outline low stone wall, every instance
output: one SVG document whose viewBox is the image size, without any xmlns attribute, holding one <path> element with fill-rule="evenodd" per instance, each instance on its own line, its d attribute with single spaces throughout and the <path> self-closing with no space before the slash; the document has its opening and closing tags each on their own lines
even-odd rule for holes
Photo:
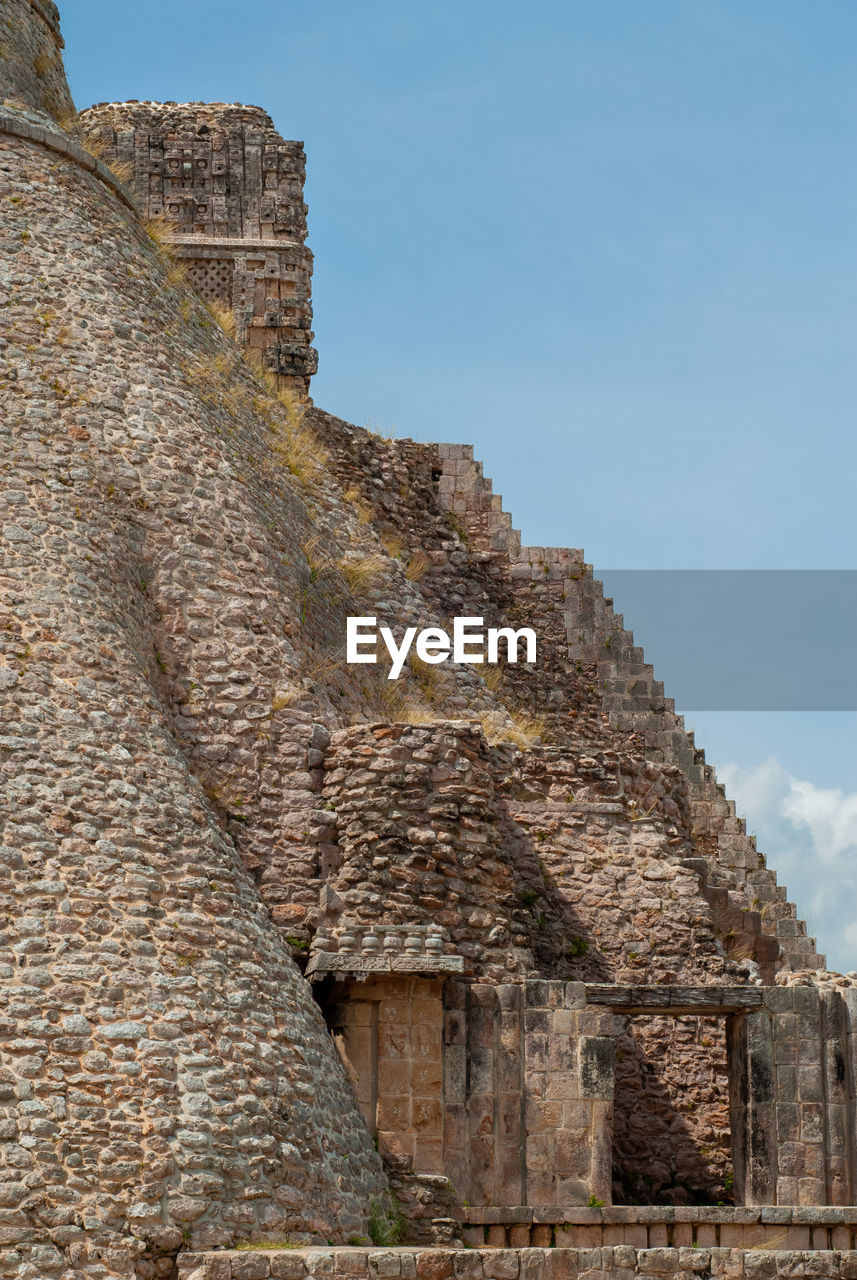
<svg viewBox="0 0 857 1280">
<path fill-rule="evenodd" d="M 706 1248 L 785 1250 L 857 1250 L 857 1207 L 840 1208 L 817 1207 L 637 1206 L 616 1206 L 600 1208 L 568 1209 L 558 1222 L 551 1213 L 527 1208 L 470 1211 L 462 1236 L 470 1247 L 590 1249 L 626 1245 L 639 1249 Z"/>
<path fill-rule="evenodd" d="M 830 1280 L 853 1280 L 857 1275 L 857 1251 L 744 1250 L 739 1248 L 636 1248 L 630 1244 L 589 1249 L 542 1248 L 477 1250 L 401 1249 L 284 1250 L 187 1253 L 178 1257 L 178 1280 L 301 1280 L 305 1277 L 334 1275 L 346 1280 L 380 1280 L 399 1276 L 406 1280 L 446 1280 L 450 1276 L 468 1280 L 631 1280 L 639 1276 L 655 1276 L 667 1280 L 710 1280 L 714 1277 L 732 1280 L 771 1280 L 775 1277 L 824 1277 Z"/>
</svg>

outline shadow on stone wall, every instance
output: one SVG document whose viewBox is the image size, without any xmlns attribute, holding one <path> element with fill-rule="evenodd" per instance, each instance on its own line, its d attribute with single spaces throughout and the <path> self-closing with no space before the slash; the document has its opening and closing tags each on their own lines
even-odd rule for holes
<svg viewBox="0 0 857 1280">
<path fill-rule="evenodd" d="M 613 1199 L 615 1204 L 719 1204 L 732 1202 L 732 1161 L 730 1145 L 728 1088 L 724 1026 L 721 1020 L 686 1017 L 674 1020 L 673 1036 L 666 1039 L 658 1026 L 664 1019 L 617 1019 L 617 1036 L 613 1152 Z M 683 1041 L 703 1044 L 710 1055 L 710 1080 L 688 1080 L 685 1107 L 677 1099 L 674 1073 L 671 1088 L 663 1077 L 670 1065 L 667 1057 L 674 1043 Z M 707 1107 L 707 1127 L 694 1133 L 682 1112 L 686 1109 L 696 1110 Z"/>
</svg>

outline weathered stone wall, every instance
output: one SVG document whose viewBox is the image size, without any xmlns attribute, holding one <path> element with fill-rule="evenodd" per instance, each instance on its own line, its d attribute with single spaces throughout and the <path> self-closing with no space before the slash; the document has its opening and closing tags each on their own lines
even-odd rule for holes
<svg viewBox="0 0 857 1280">
<path fill-rule="evenodd" d="M 189 282 L 204 300 L 232 308 L 237 323 L 237 338 L 284 384 L 307 396 L 310 378 L 317 368 L 317 354 L 312 347 L 311 252 L 306 246 L 306 206 L 303 199 L 305 161 L 302 143 L 284 140 L 261 108 L 225 104 L 125 103 L 97 105 L 80 114 L 78 124 L 84 138 L 109 164 L 121 167 L 144 218 L 166 219 L 165 232 L 178 259 L 186 265 Z"/>
<path fill-rule="evenodd" d="M 446 1168 L 462 1202 L 485 1209 L 525 1205 L 556 1206 L 587 1203 L 590 1197 L 610 1199 L 613 1078 L 612 1018 L 608 1011 L 587 1007 L 583 984 L 535 981 L 520 986 L 452 986 L 448 989 L 445 1038 L 445 1070 L 447 1125 Z"/>
<path fill-rule="evenodd" d="M 488 746 L 479 730 L 451 723 L 443 728 L 405 727 L 344 730 L 334 736 L 328 753 L 317 861 L 309 884 L 281 878 L 276 893 L 288 892 L 294 903 L 318 893 L 325 927 L 340 919 L 441 924 L 475 976 L 501 983 L 514 974 L 636 982 L 719 981 L 740 966 L 724 961 L 695 868 L 681 863 L 688 850 L 673 824 L 683 794 L 675 771 L 637 770 L 634 760 L 600 758 L 542 747 L 522 756 Z M 615 1139 L 616 1195 L 638 1200 L 661 1196 L 671 1186 L 677 1196 L 723 1198 L 730 1169 L 729 1118 L 723 1021 L 688 1017 L 679 1021 L 619 1019 Z M 645 790 L 647 817 L 639 815 Z"/>
<path fill-rule="evenodd" d="M 61 51 L 64 45 L 60 32 L 58 11 L 52 0 L 0 0 L 0 101 L 4 106 L 25 109 L 50 117 L 60 117 L 73 114 L 74 108 L 65 77 Z"/>
<path fill-rule="evenodd" d="M 300 146 L 283 142 L 258 108 L 131 104 L 93 109 L 85 125 L 113 163 L 129 162 L 146 212 L 180 218 L 168 250 L 152 242 L 106 174 L 44 118 L 47 100 L 61 98 L 52 11 L 28 0 L 11 12 L 5 63 L 16 127 L 0 125 L 4 242 L 2 314 L 4 613 L 0 621 L 5 929 L 0 934 L 0 1101 L 1 1275 L 118 1275 L 167 1273 L 171 1251 L 281 1233 L 341 1241 L 364 1233 L 387 1185 L 353 1093 L 308 989 L 289 958 L 305 956 L 320 930 L 352 924 L 444 928 L 445 962 L 462 956 L 475 983 L 447 1006 L 444 1078 L 452 1108 L 442 1140 L 468 1185 L 487 1201 L 525 1193 L 565 1199 L 605 1185 L 608 1093 L 583 1094 L 587 1045 L 616 1036 L 614 1195 L 627 1198 L 725 1198 L 729 1163 L 724 1024 L 701 1018 L 664 1023 L 534 1001 L 528 1028 L 524 992 L 583 979 L 717 986 L 819 965 L 820 957 L 576 551 L 522 547 L 468 448 L 384 441 L 314 410 L 301 423 L 258 377 L 183 280 L 178 257 L 210 302 L 232 301 L 241 342 L 264 352 L 271 372 L 304 391 L 312 366 Z M 853 1033 L 835 1000 L 785 990 L 791 1005 L 745 1019 L 751 1193 L 811 1199 L 853 1197 Z M 409 668 L 394 690 L 379 671 L 349 671 L 341 653 L 347 614 L 368 613 L 397 628 L 481 613 L 487 625 L 535 626 L 540 660 L 503 671 Z M 423 1035 L 411 1009 L 407 1042 L 409 1125 L 438 1073 L 435 1054 L 417 1085 Z M 398 1154 L 437 1166 L 436 1129 Z M 543 1110 L 538 1128 L 512 1116 L 528 1097 Z M 446 1207 L 440 1187 L 424 1185 L 426 1216 Z M 465 1036 L 464 1101 L 452 1066 Z M 554 1119 L 551 1084 L 568 1092 Z M 420 1170 L 400 1177 L 418 1199 Z"/>
<path fill-rule="evenodd" d="M 197 371 L 239 358 L 101 180 L 32 142 L 3 138 L 1 192 L 11 234 L 3 264 L 2 360 L 7 402 L 2 421 L 3 598 L 2 715 L 4 926 L 0 940 L 3 1233 L 0 1273 L 50 1275 L 71 1265 L 75 1274 L 129 1275 L 139 1250 L 175 1250 L 185 1239 L 210 1244 L 285 1231 L 343 1240 L 364 1230 L 370 1203 L 387 1185 L 323 1022 L 229 835 L 227 811 L 241 817 L 240 793 L 226 792 L 228 771 L 245 769 L 265 781 L 280 762 L 259 731 L 272 720 L 272 699 L 298 665 L 288 637 L 291 602 L 299 598 L 268 520 L 300 537 L 302 499 L 294 478 L 276 479 L 269 422 L 252 406 L 264 393 L 248 369 L 238 373 L 247 396 L 229 410 L 201 398 Z M 297 706 L 293 734 L 306 761 L 314 716 Z"/>
</svg>

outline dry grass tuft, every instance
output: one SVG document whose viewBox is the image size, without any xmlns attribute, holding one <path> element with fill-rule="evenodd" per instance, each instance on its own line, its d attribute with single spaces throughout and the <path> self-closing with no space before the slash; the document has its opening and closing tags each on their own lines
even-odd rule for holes
<svg viewBox="0 0 857 1280">
<path fill-rule="evenodd" d="M 63 131 L 75 135 L 75 140 L 84 145 L 81 139 L 77 136 L 79 115 L 75 109 L 71 111 L 67 111 L 55 117 L 57 123 Z"/>
<path fill-rule="evenodd" d="M 380 579 L 385 569 L 385 561 L 382 556 L 373 554 L 347 555 L 338 560 L 338 568 L 353 594 L 359 596 L 363 594 Z"/>
<path fill-rule="evenodd" d="M 547 742 L 549 737 L 547 726 L 543 718 L 520 710 L 508 711 L 506 721 L 496 713 L 486 713 L 479 717 L 487 740 L 490 744 L 511 743 L 524 751 L 537 744 Z"/>
<path fill-rule="evenodd" d="M 448 678 L 442 668 L 441 664 L 431 664 L 426 662 L 413 653 L 410 657 L 408 665 L 411 675 L 419 691 L 419 698 L 433 707 L 437 707 L 443 703 L 448 687 Z"/>
<path fill-rule="evenodd" d="M 389 723 L 400 723 L 416 725 L 426 725 L 436 722 L 437 716 L 421 700 L 407 693 L 398 681 L 380 680 L 373 684 L 371 704 L 379 720 Z"/>
<path fill-rule="evenodd" d="M 311 429 L 304 424 L 305 405 L 293 390 L 276 386 L 276 377 L 266 370 L 262 370 L 263 380 L 270 389 L 272 381 L 275 389 L 268 395 L 260 397 L 254 402 L 267 421 L 271 434 L 271 446 L 274 457 L 302 482 L 309 484 L 318 479 L 323 472 L 329 456 L 322 443 Z"/>
<path fill-rule="evenodd" d="M 319 549 L 321 545 L 320 535 L 314 534 L 302 544 L 301 548 L 306 559 L 310 574 L 310 579 L 314 582 L 328 566 L 328 562 L 323 556 L 319 555 Z"/>
<path fill-rule="evenodd" d="M 345 501 L 352 505 L 360 522 L 366 525 L 370 524 L 374 516 L 373 508 L 363 500 L 360 489 L 355 486 L 351 486 L 345 491 L 344 496 Z"/>
<path fill-rule="evenodd" d="M 56 67 L 57 58 L 47 51 L 41 51 L 34 59 L 33 66 L 37 77 L 41 80 L 45 78 L 49 71 Z"/>
<path fill-rule="evenodd" d="M 486 687 L 492 692 L 496 694 L 500 693 L 504 684 L 504 672 L 500 664 L 491 664 L 485 663 L 479 673 L 482 680 Z"/>
<path fill-rule="evenodd" d="M 301 699 L 301 691 L 297 688 L 291 688 L 291 689 L 279 691 L 273 697 L 271 703 L 271 715 L 293 705 Z"/>
<path fill-rule="evenodd" d="M 431 566 L 431 561 L 427 555 L 420 551 L 416 551 L 410 558 L 405 570 L 405 575 L 407 579 L 413 582 L 419 582 Z"/>
<path fill-rule="evenodd" d="M 316 436 L 306 428 L 292 426 L 286 424 L 273 431 L 272 449 L 274 454 L 296 478 L 308 484 L 315 480 L 323 470 L 326 456 Z"/>
<path fill-rule="evenodd" d="M 235 339 L 237 326 L 236 318 L 232 307 L 228 304 L 219 300 L 212 300 L 205 303 L 206 308 L 220 329 L 229 337 Z"/>
<path fill-rule="evenodd" d="M 755 957 L 755 949 L 753 944 L 745 942 L 740 943 L 730 938 L 727 942 L 726 960 L 733 962 L 738 962 L 746 960 L 753 960 Z"/>
<path fill-rule="evenodd" d="M 188 270 L 186 263 L 176 258 L 171 258 L 167 257 L 167 278 L 169 283 L 174 286 L 181 286 L 187 284 Z"/>
<path fill-rule="evenodd" d="M 330 680 L 332 676 L 345 670 L 346 666 L 344 649 L 340 648 L 316 653 L 305 652 L 301 660 L 301 675 L 307 680 L 324 683 Z"/>
<path fill-rule="evenodd" d="M 155 215 L 142 220 L 142 225 L 146 233 L 163 256 L 170 257 L 172 252 L 170 238 L 178 232 L 176 224 L 163 215 Z"/>
<path fill-rule="evenodd" d="M 134 167 L 131 163 L 126 161 L 115 160 L 106 163 L 108 168 L 123 186 L 130 187 L 134 177 Z"/>
<path fill-rule="evenodd" d="M 405 549 L 405 545 L 402 539 L 396 534 L 385 530 L 379 537 L 387 553 L 391 558 L 398 559 L 402 558 Z"/>
<path fill-rule="evenodd" d="M 365 428 L 369 435 L 379 440 L 390 441 L 394 439 L 396 430 L 395 424 L 389 427 L 384 427 L 372 420 L 366 420 Z"/>
</svg>

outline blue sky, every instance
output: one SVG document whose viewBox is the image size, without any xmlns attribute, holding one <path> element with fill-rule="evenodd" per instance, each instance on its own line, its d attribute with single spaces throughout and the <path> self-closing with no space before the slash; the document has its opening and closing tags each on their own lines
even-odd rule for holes
<svg viewBox="0 0 857 1280">
<path fill-rule="evenodd" d="M 802 1 L 536 0 L 524 11 L 506 0 L 297 4 L 258 0 L 243 25 L 231 0 L 149 1 L 145 9 L 98 0 L 61 2 L 70 84 L 77 104 L 127 98 L 238 100 L 264 105 L 285 137 L 303 138 L 307 148 L 310 243 L 316 255 L 314 299 L 320 370 L 312 388 L 316 403 L 352 421 L 423 439 L 471 441 L 528 543 L 582 546 L 596 569 L 854 569 L 855 404 L 857 323 L 857 8 L 848 0 Z M 741 799 L 751 827 L 767 826 L 769 863 L 793 863 L 787 882 L 797 899 L 857 865 L 857 714 L 691 713 L 699 738 Z M 842 969 L 857 968 L 857 897 L 848 921 L 821 902 L 816 921 L 828 952 Z M 784 778 L 814 789 L 809 823 Z M 815 812 L 826 803 L 836 836 Z"/>
</svg>

